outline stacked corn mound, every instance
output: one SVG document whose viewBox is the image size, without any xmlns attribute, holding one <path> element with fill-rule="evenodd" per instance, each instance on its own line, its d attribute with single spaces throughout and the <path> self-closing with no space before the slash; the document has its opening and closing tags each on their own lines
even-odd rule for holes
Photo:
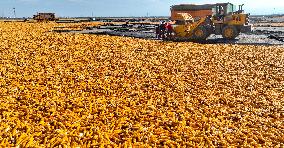
<svg viewBox="0 0 284 148">
<path fill-rule="evenodd" d="M 150 147 L 167 146 L 172 147 L 185 146 L 189 147 L 196 146 L 202 147 L 215 146 L 236 146 L 283 147 L 284 139 L 284 116 L 283 112 L 284 98 L 284 47 L 277 47 L 226 45 L 205 45 L 190 43 L 178 43 L 164 42 L 118 37 L 72 34 L 45 33 L 55 25 L 52 24 L 0 23 L 0 142 L 2 147 L 96 147 L 100 146 L 121 147 Z"/>
</svg>

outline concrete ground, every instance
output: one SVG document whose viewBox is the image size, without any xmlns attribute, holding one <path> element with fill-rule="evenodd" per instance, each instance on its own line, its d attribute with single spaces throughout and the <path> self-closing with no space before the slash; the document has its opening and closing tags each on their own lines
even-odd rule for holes
<svg viewBox="0 0 284 148">
<path fill-rule="evenodd" d="M 273 39 L 268 38 L 268 36 L 272 33 L 271 28 L 268 28 L 268 34 L 264 29 L 264 33 L 260 33 L 263 31 L 263 28 L 258 28 L 262 30 L 262 31 L 257 30 L 257 28 L 256 28 L 254 33 L 246 34 L 241 34 L 234 40 L 227 40 L 223 39 L 221 35 L 212 35 L 205 41 L 203 41 L 199 43 L 214 44 L 232 44 L 253 45 L 284 45 L 284 42 L 283 42 Z M 67 33 L 78 33 L 87 34 L 108 35 L 119 36 L 130 37 L 139 38 L 157 40 L 156 36 L 154 31 L 115 31 L 107 29 L 99 29 L 95 28 L 91 30 L 75 31 L 70 31 Z M 281 33 L 283 28 L 280 28 L 280 30 L 276 30 L 278 34 Z"/>
</svg>

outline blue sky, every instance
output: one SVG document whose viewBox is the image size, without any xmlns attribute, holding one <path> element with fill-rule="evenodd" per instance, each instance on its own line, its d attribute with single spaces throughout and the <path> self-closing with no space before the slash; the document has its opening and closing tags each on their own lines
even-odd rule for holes
<svg viewBox="0 0 284 148">
<path fill-rule="evenodd" d="M 253 14 L 267 14 L 284 13 L 284 0 L 224 0 L 162 0 L 0 0 L 0 16 L 13 17 L 13 8 L 16 7 L 16 13 L 17 17 L 30 17 L 37 12 L 55 12 L 59 16 L 93 16 L 113 16 L 147 16 L 147 12 L 149 16 L 165 16 L 169 15 L 169 7 L 174 4 L 189 3 L 201 4 L 204 3 L 231 2 L 235 4 L 240 4 L 244 3 L 246 12 Z"/>
</svg>

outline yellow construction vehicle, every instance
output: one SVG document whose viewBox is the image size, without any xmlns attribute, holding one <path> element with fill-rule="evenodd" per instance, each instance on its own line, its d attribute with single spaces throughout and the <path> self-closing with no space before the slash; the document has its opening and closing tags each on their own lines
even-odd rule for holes
<svg viewBox="0 0 284 148">
<path fill-rule="evenodd" d="M 202 40 L 206 40 L 211 34 L 222 35 L 226 39 L 235 39 L 241 32 L 243 33 L 252 32 L 252 27 L 249 23 L 249 14 L 245 14 L 242 8 L 244 6 L 240 4 L 238 12 L 235 6 L 230 3 L 216 3 L 218 4 L 195 5 L 189 4 L 175 5 L 171 7 L 171 21 L 174 22 L 173 25 L 174 35 L 171 36 L 171 39 L 183 39 Z"/>
</svg>

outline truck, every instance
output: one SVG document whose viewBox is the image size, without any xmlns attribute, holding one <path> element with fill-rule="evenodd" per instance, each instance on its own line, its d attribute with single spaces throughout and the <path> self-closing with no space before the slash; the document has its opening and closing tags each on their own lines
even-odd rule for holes
<svg viewBox="0 0 284 148">
<path fill-rule="evenodd" d="M 211 34 L 222 35 L 226 39 L 230 39 L 228 40 L 234 39 L 241 33 L 247 33 L 252 31 L 252 26 L 249 22 L 249 14 L 245 13 L 244 14 L 243 5 L 239 5 L 239 9 L 236 11 L 236 6 L 231 3 L 217 3 L 215 4 L 207 4 L 201 5 L 189 4 L 185 4 L 175 5 L 171 6 L 171 17 L 170 19 L 173 23 L 173 29 L 174 35 L 166 36 L 167 39 L 183 39 L 202 40 L 206 40 Z"/>
<path fill-rule="evenodd" d="M 33 16 L 33 19 L 39 22 L 48 21 L 56 21 L 57 20 L 55 16 L 55 13 L 37 13 L 37 14 Z"/>
</svg>

